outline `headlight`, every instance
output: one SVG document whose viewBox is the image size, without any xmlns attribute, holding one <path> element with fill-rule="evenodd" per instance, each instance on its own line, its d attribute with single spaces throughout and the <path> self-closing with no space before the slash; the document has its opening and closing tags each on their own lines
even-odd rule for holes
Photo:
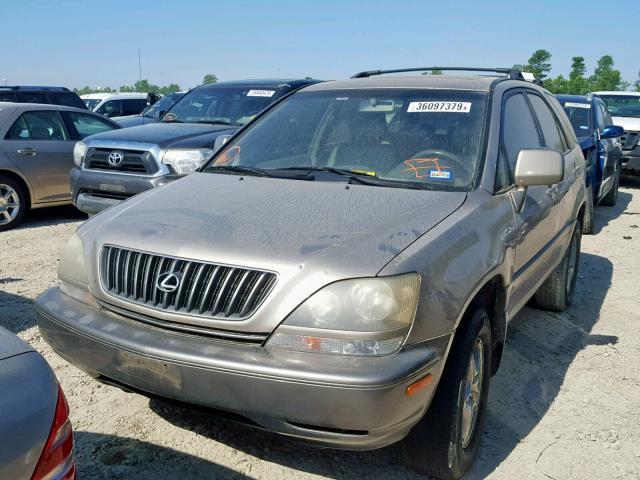
<svg viewBox="0 0 640 480">
<path fill-rule="evenodd" d="M 268 341 L 266 346 L 293 350 L 348 355 L 385 355 L 397 351 L 404 341 L 414 320 L 420 288 L 420 276 L 414 273 L 399 276 L 356 279 L 336 282 L 323 288 L 308 299 L 293 312 L 278 328 Z"/>
<path fill-rule="evenodd" d="M 173 149 L 167 150 L 162 159 L 162 163 L 170 165 L 177 175 L 185 175 L 193 172 L 205 161 L 209 159 L 214 154 L 212 149 L 205 148 L 203 149 L 184 150 L 182 149 Z"/>
<path fill-rule="evenodd" d="M 81 141 L 76 143 L 74 147 L 73 154 L 74 164 L 79 168 L 81 167 L 85 157 L 87 150 L 87 145 Z"/>
<path fill-rule="evenodd" d="M 69 240 L 65 246 L 58 268 L 58 272 L 59 286 L 62 292 L 82 302 L 93 306 L 97 305 L 95 299 L 89 290 L 88 283 L 89 283 L 85 265 L 84 247 L 81 238 L 76 232 Z"/>
</svg>

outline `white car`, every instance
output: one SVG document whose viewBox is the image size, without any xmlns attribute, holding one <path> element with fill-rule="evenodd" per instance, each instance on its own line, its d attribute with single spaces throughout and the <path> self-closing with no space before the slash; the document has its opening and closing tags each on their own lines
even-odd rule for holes
<svg viewBox="0 0 640 480">
<path fill-rule="evenodd" d="M 630 173 L 640 174 L 640 92 L 622 91 L 602 91 L 593 93 L 601 98 L 607 105 L 607 107 L 612 116 L 615 125 L 623 126 L 624 134 L 620 139 L 623 151 L 622 164 L 623 171 Z"/>
<path fill-rule="evenodd" d="M 142 112 L 149 104 L 153 104 L 161 97 L 159 94 L 138 92 L 114 92 L 110 93 L 95 93 L 82 95 L 81 98 L 86 104 L 88 109 L 104 115 L 110 118 L 131 115 L 136 115 Z"/>
</svg>

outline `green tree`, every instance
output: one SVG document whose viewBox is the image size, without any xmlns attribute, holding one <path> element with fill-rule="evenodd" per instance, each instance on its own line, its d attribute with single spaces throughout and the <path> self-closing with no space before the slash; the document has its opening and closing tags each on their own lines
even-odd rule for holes
<svg viewBox="0 0 640 480">
<path fill-rule="evenodd" d="M 542 81 L 546 78 L 551 69 L 551 65 L 550 60 L 552 55 L 549 51 L 542 49 L 537 49 L 531 56 L 526 65 L 514 65 L 514 68 L 521 70 L 521 71 L 533 73 L 535 77 Z"/>
<path fill-rule="evenodd" d="M 585 76 L 586 71 L 585 60 L 583 56 L 576 56 L 572 58 L 571 71 L 569 75 L 569 79 L 566 93 L 579 95 L 583 95 L 591 91 L 590 82 Z"/>
<path fill-rule="evenodd" d="M 595 91 L 604 90 L 623 90 L 628 84 L 622 80 L 620 71 L 613 68 L 614 64 L 613 58 L 609 55 L 604 55 L 598 60 L 597 65 L 592 76 L 589 79 L 591 89 Z"/>
<path fill-rule="evenodd" d="M 638 81 L 637 79 L 634 83 L 635 92 L 636 91 L 640 92 L 640 72 L 639 70 L 638 77 Z"/>
<path fill-rule="evenodd" d="M 158 93 L 160 93 L 164 95 L 175 92 L 180 91 L 180 87 L 177 83 L 172 83 L 168 85 L 163 87 L 159 87 Z"/>
<path fill-rule="evenodd" d="M 548 89 L 552 93 L 557 94 L 561 94 L 572 93 L 570 90 L 570 80 L 565 79 L 562 75 L 560 75 L 554 78 L 549 78 L 544 81 L 544 87 Z"/>
<path fill-rule="evenodd" d="M 213 74 L 206 74 L 203 78 L 202 84 L 208 84 L 217 83 L 218 81 L 217 76 Z"/>
</svg>

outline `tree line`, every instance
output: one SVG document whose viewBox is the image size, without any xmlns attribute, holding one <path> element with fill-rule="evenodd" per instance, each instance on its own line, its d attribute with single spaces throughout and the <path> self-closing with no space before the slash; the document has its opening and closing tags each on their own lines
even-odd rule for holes
<svg viewBox="0 0 640 480">
<path fill-rule="evenodd" d="M 74 88 L 74 90 L 78 95 L 82 95 L 92 93 L 132 92 L 141 92 L 145 93 L 154 92 L 164 95 L 182 90 L 180 86 L 175 83 L 171 83 L 165 86 L 161 86 L 150 83 L 147 79 L 137 80 L 133 85 L 125 85 L 121 86 L 117 89 L 109 87 L 92 87 L 86 86 L 82 88 Z M 206 84 L 217 83 L 218 80 L 216 75 L 212 74 L 208 74 L 203 77 L 202 84 Z"/>
<path fill-rule="evenodd" d="M 604 55 L 597 62 L 596 66 L 591 75 L 587 75 L 587 71 L 584 57 L 580 56 L 572 57 L 571 71 L 566 79 L 562 74 L 552 78 L 548 75 L 551 70 L 551 52 L 540 48 L 533 53 L 526 64 L 517 64 L 513 67 L 531 73 L 541 80 L 545 88 L 556 94 L 570 94 L 583 95 L 594 91 L 615 90 L 627 90 L 631 87 L 636 91 L 640 91 L 640 77 L 632 84 L 623 79 L 620 71 L 614 68 L 615 64 L 612 55 Z"/>
</svg>

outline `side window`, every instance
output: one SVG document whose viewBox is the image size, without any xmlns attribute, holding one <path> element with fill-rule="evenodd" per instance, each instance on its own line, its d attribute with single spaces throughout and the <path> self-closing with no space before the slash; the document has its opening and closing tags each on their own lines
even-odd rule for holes
<svg viewBox="0 0 640 480">
<path fill-rule="evenodd" d="M 137 115 L 143 110 L 146 105 L 146 101 L 143 99 L 127 99 L 122 101 L 123 106 L 122 111 L 122 116 L 131 115 Z"/>
<path fill-rule="evenodd" d="M 24 113 L 23 117 L 29 131 L 31 140 L 69 140 L 69 136 L 65 128 L 61 118 L 57 111 L 33 111 Z"/>
<path fill-rule="evenodd" d="M 548 106 L 542 98 L 533 94 L 527 94 L 537 118 L 543 135 L 546 147 L 553 148 L 564 152 L 566 149 L 561 137 L 560 128 L 557 123 L 557 120 Z"/>
<path fill-rule="evenodd" d="M 122 100 L 112 100 L 104 103 L 97 111 L 97 113 L 100 113 L 108 117 L 114 117 L 122 115 Z"/>
<path fill-rule="evenodd" d="M 84 139 L 85 137 L 106 131 L 112 130 L 116 127 L 99 117 L 92 115 L 74 112 L 66 112 L 66 114 L 76 130 L 80 139 Z"/>
<path fill-rule="evenodd" d="M 5 139 L 16 140 L 26 140 L 30 139 L 29 131 L 22 115 L 18 120 L 16 120 L 6 134 Z"/>
<path fill-rule="evenodd" d="M 502 124 L 502 147 L 511 172 L 515 170 L 516 161 L 520 150 L 530 148 L 539 148 L 542 146 L 536 125 L 530 109 L 523 95 L 519 93 L 509 97 L 504 104 L 504 108 Z"/>
<path fill-rule="evenodd" d="M 604 124 L 603 126 L 609 125 L 613 125 L 614 123 L 610 114 L 604 103 L 600 102 L 596 103 L 602 111 Z"/>
<path fill-rule="evenodd" d="M 7 93 L 7 94 L 0 93 L 0 102 L 11 102 L 15 103 L 16 102 L 16 98 L 15 94 L 11 93 Z"/>
<path fill-rule="evenodd" d="M 35 92 L 34 93 L 28 92 L 22 92 L 16 94 L 18 103 L 32 103 L 47 104 L 49 103 L 47 99 L 44 94 Z"/>
</svg>

